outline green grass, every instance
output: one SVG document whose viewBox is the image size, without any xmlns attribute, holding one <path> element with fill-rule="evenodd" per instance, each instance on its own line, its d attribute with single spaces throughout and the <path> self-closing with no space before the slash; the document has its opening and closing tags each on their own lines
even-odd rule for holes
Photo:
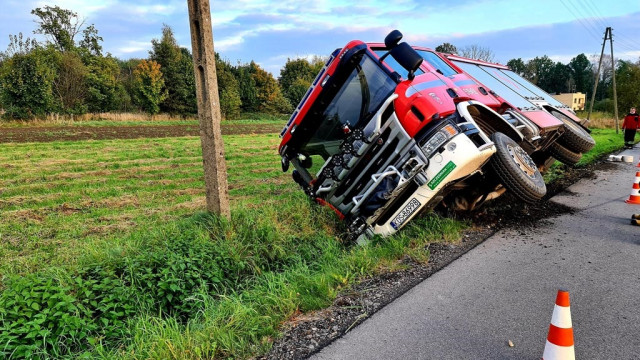
<svg viewBox="0 0 640 360">
<path fill-rule="evenodd" d="M 604 155 L 621 149 L 624 147 L 623 130 L 616 134 L 614 129 L 593 129 L 591 135 L 596 142 L 596 146 L 588 153 L 584 154 L 577 166 L 583 166 L 592 163 L 600 158 Z"/>
<path fill-rule="evenodd" d="M 403 269 L 402 257 L 407 255 L 419 262 L 428 262 L 427 243 L 457 241 L 468 224 L 430 214 L 415 219 L 395 237 L 374 240 L 365 247 L 342 243 L 343 226 L 329 209 L 312 204 L 291 180 L 290 175 L 281 173 L 277 153 L 278 135 L 224 136 L 229 179 L 232 214 L 231 223 L 204 213 L 204 185 L 199 139 L 195 137 L 12 144 L 0 144 L 0 288 L 0 356 L 57 358 L 68 357 L 144 359 L 248 358 L 267 351 L 282 324 L 296 314 L 327 307 L 339 291 L 365 276 Z M 592 161 L 601 153 L 622 147 L 621 137 L 613 137 L 611 130 L 596 130 L 593 134 L 599 145 L 582 161 Z"/>
<path fill-rule="evenodd" d="M 225 136 L 232 215 L 230 224 L 204 214 L 204 188 L 199 137 L 180 138 L 1 144 L 0 215 L 0 269 L 3 291 L 0 295 L 0 353 L 25 356 L 62 357 L 90 353 L 90 357 L 167 358 L 174 352 L 184 358 L 247 357 L 266 350 L 281 324 L 296 312 L 323 308 L 330 304 L 338 291 L 360 277 L 400 268 L 399 259 L 408 254 L 420 262 L 429 259 L 425 246 L 430 241 L 456 241 L 465 224 L 431 215 L 421 218 L 399 236 L 362 247 L 341 243 L 342 225 L 331 211 L 311 203 L 286 174 L 281 172 L 277 153 L 278 135 Z"/>
<path fill-rule="evenodd" d="M 595 147 L 591 150 L 583 155 L 581 159 L 576 166 L 579 167 L 583 167 L 601 159 L 606 155 L 616 151 L 621 150 L 624 146 L 623 136 L 622 132 L 616 134 L 615 129 L 592 129 L 591 135 L 596 142 Z M 563 177 L 568 167 L 560 162 L 556 161 L 544 175 L 545 182 L 549 183 L 557 180 Z"/>
</svg>

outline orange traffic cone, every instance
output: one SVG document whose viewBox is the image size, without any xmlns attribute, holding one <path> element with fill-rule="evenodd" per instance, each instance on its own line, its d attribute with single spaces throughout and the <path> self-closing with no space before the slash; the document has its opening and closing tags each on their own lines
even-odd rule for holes
<svg viewBox="0 0 640 360">
<path fill-rule="evenodd" d="M 631 194 L 629 199 L 625 200 L 626 203 L 631 204 L 640 204 L 640 172 L 639 170 L 636 174 L 634 182 L 632 188 Z"/>
<path fill-rule="evenodd" d="M 569 296 L 569 291 L 558 290 L 555 306 L 553 312 L 547 340 L 542 359 L 545 360 L 575 360 L 574 341 L 570 311 Z"/>
</svg>

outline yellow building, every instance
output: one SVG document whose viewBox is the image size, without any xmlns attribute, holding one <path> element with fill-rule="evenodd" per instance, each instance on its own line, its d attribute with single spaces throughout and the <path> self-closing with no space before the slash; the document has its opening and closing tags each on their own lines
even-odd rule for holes
<svg viewBox="0 0 640 360">
<path fill-rule="evenodd" d="M 574 111 L 579 110 L 584 110 L 585 105 L 586 95 L 580 92 L 575 93 L 565 93 L 554 95 L 552 95 L 555 99 L 568 106 L 572 108 Z"/>
</svg>

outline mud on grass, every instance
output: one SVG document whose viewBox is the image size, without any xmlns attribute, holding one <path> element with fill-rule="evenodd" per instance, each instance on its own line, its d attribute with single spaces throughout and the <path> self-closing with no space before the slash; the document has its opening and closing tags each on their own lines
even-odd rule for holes
<svg viewBox="0 0 640 360">
<path fill-rule="evenodd" d="M 523 204 L 507 194 L 470 214 L 454 214 L 458 219 L 471 222 L 475 225 L 464 232 L 460 240 L 453 243 L 432 243 L 426 246 L 429 253 L 429 261 L 425 264 L 417 262 L 407 255 L 400 261 L 406 269 L 366 278 L 338 295 L 331 306 L 323 310 L 294 317 L 284 325 L 283 337 L 275 341 L 270 352 L 258 359 L 298 359 L 307 358 L 347 333 L 383 307 L 473 248 L 501 229 L 507 227 L 524 228 L 539 226 L 545 219 L 575 212 L 572 208 L 547 200 L 582 178 L 589 178 L 595 176 L 595 170 L 605 170 L 611 168 L 612 164 L 602 162 L 578 168 L 570 168 L 560 164 L 562 175 L 547 185 L 548 192 L 546 198 L 535 204 Z"/>
</svg>

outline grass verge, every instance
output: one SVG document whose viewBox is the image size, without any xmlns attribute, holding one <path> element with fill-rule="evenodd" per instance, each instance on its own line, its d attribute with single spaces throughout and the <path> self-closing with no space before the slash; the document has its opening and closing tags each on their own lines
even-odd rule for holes
<svg viewBox="0 0 640 360">
<path fill-rule="evenodd" d="M 591 150 L 583 155 L 581 159 L 576 166 L 579 167 L 583 167 L 602 159 L 606 155 L 616 151 L 620 150 L 624 147 L 623 132 L 616 134 L 615 129 L 604 129 L 598 128 L 596 129 L 592 129 L 591 135 L 596 142 L 595 147 Z M 566 165 L 556 161 L 544 175 L 545 182 L 548 183 L 554 182 L 563 177 L 568 168 Z"/>
</svg>

